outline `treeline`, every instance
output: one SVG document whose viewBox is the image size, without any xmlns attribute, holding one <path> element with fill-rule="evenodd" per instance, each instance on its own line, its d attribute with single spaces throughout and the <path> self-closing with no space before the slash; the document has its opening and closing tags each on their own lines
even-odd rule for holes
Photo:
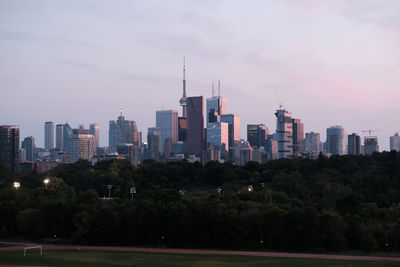
<svg viewBox="0 0 400 267">
<path fill-rule="evenodd" d="M 98 244 L 220 248 L 313 251 L 333 251 L 351 249 L 370 251 L 377 250 L 400 251 L 400 153 L 392 152 L 375 153 L 371 156 L 334 156 L 330 158 L 320 157 L 316 160 L 301 159 L 271 161 L 265 164 L 250 162 L 242 167 L 226 163 L 209 162 L 205 165 L 184 161 L 165 164 L 152 161 L 147 161 L 136 167 L 124 160 L 116 160 L 98 163 L 94 167 L 86 161 L 80 161 L 74 164 L 61 166 L 44 175 L 32 174 L 15 177 L 4 167 L 0 165 L 0 237 L 22 237 L 34 240 L 61 238 L 80 244 Z M 19 181 L 21 186 L 18 190 L 12 186 L 14 181 Z M 46 188 L 43 181 L 46 177 L 50 180 Z"/>
</svg>

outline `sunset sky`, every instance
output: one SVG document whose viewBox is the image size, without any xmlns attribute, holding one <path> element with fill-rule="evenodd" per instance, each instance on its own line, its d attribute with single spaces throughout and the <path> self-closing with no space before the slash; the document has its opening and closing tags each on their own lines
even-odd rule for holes
<svg viewBox="0 0 400 267">
<path fill-rule="evenodd" d="M 211 96 L 211 83 L 221 80 L 222 96 L 228 100 L 228 112 L 241 115 L 241 136 L 246 140 L 246 123 L 265 123 L 273 133 L 276 128 L 274 113 L 281 101 L 288 111 L 304 122 L 306 132 L 314 131 L 321 133 L 321 141 L 325 142 L 326 128 L 333 125 L 342 125 L 349 133 L 356 132 L 363 136 L 362 130 L 376 128 L 381 150 L 389 150 L 389 136 L 400 130 L 400 0 L 331 0 L 285 0 L 235 1 L 227 0 L 179 1 L 87 0 L 71 1 L 37 0 L 33 1 L 1 0 L 0 5 L 0 124 L 16 124 L 21 128 L 21 139 L 32 134 L 38 146 L 43 146 L 44 121 L 67 122 L 74 127 L 95 122 L 100 124 L 100 144 L 108 146 L 108 121 L 117 118 L 121 106 L 127 119 L 136 121 L 139 129 L 146 136 L 148 127 L 155 126 L 155 110 L 176 108 L 180 113 L 179 101 L 182 91 L 182 62 L 185 55 L 187 66 L 187 91 L 189 96 Z"/>
</svg>

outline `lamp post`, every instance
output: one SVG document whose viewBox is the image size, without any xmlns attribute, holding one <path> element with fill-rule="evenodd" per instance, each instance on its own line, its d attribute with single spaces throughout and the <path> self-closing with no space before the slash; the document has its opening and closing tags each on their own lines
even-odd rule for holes
<svg viewBox="0 0 400 267">
<path fill-rule="evenodd" d="M 253 185 L 249 185 L 248 187 L 248 191 L 251 192 L 253 191 Z"/>
<path fill-rule="evenodd" d="M 17 191 L 19 189 L 20 185 L 20 183 L 19 182 L 15 182 L 14 181 L 13 186 Z"/>
<path fill-rule="evenodd" d="M 111 196 L 111 188 L 114 186 L 112 185 L 107 185 L 109 191 L 109 195 L 108 197 L 110 200 Z"/>
<path fill-rule="evenodd" d="M 46 187 L 46 190 L 48 188 L 48 184 L 50 181 L 47 177 L 45 180 L 44 178 L 44 183 Z"/>
<path fill-rule="evenodd" d="M 136 194 L 136 187 L 131 187 L 130 190 L 131 196 L 131 200 L 133 200 L 133 195 Z"/>
</svg>

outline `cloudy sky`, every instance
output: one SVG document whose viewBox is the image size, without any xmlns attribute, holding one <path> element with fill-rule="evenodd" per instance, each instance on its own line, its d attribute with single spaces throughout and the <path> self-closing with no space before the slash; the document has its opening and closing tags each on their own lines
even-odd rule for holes
<svg viewBox="0 0 400 267">
<path fill-rule="evenodd" d="M 228 99 L 228 113 L 241 114 L 241 137 L 246 138 L 246 123 L 264 123 L 274 132 L 276 127 L 274 113 L 280 103 L 297 118 L 303 119 L 306 132 L 313 131 L 320 132 L 323 142 L 327 126 L 341 125 L 349 132 L 356 132 L 363 135 L 362 130 L 377 129 L 381 149 L 389 149 L 389 136 L 400 129 L 400 1 L 394 0 L 325 0 L 262 0 L 258 1 L 208 0 L 198 1 L 68 0 L 0 0 L 0 124 L 13 124 L 21 126 L 21 139 L 33 134 L 38 145 L 43 146 L 44 121 L 63 123 L 67 120 L 73 127 L 94 122 L 100 123 L 101 145 L 108 145 L 108 121 L 118 117 L 119 107 L 123 107 L 126 118 L 137 122 L 138 127 L 146 137 L 148 127 L 155 125 L 155 111 L 162 109 L 179 109 L 179 99 L 181 95 L 182 59 L 186 55 L 188 95 L 210 97 L 212 83 L 221 80 L 222 96 Z"/>
</svg>

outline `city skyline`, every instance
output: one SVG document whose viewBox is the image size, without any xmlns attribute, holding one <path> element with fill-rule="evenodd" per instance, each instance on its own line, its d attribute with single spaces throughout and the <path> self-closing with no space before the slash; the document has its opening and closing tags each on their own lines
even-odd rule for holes
<svg viewBox="0 0 400 267">
<path fill-rule="evenodd" d="M 0 124 L 20 125 L 20 139 L 33 135 L 38 146 L 43 148 L 44 122 L 52 121 L 56 124 L 68 122 L 74 128 L 81 124 L 99 123 L 101 147 L 108 145 L 108 121 L 117 117 L 119 108 L 123 106 L 127 119 L 136 121 L 139 130 L 146 136 L 147 128 L 155 126 L 155 110 L 180 110 L 179 100 L 182 95 L 182 57 L 186 56 L 187 96 L 211 97 L 211 83 L 221 80 L 221 95 L 228 100 L 228 113 L 241 114 L 241 137 L 246 136 L 246 124 L 265 124 L 273 133 L 276 129 L 274 113 L 280 103 L 304 123 L 304 131 L 321 133 L 321 141 L 326 141 L 325 128 L 339 124 L 349 133 L 357 133 L 364 138 L 363 130 L 376 129 L 381 150 L 389 150 L 389 137 L 400 130 L 400 117 L 395 115 L 399 111 L 400 57 L 397 47 L 400 24 L 398 17 L 400 5 L 397 1 L 326 1 L 322 3 L 311 1 L 255 1 L 252 6 L 238 2 L 216 1 L 194 2 L 178 1 L 168 2 L 154 1 L 134 3 L 130 1 L 83 1 L 78 3 L 43 1 L 28 2 L 2 1 L 0 5 L 1 20 L 0 33 L 0 80 L 2 84 L 3 102 L 0 106 Z"/>
</svg>

